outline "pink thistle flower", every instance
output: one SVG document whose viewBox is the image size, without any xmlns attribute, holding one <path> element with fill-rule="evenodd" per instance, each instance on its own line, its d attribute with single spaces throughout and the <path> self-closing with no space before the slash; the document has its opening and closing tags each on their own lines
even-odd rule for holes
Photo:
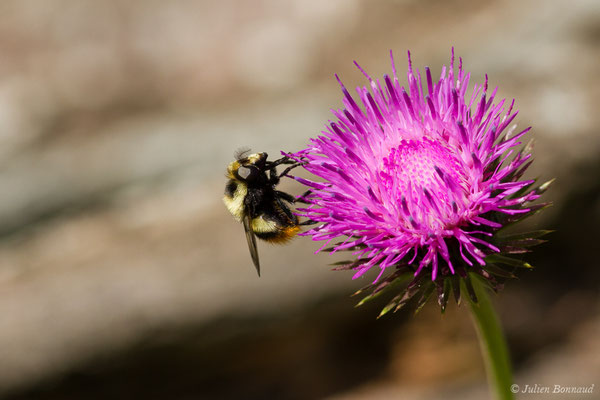
<svg viewBox="0 0 600 400">
<path fill-rule="evenodd" d="M 469 90 L 470 74 L 465 72 L 460 58 L 457 75 L 454 69 L 454 50 L 449 68 L 443 67 L 439 80 L 435 82 L 427 66 L 423 75 L 413 67 L 408 53 L 407 87 L 400 86 L 392 56 L 393 76 L 384 75 L 383 81 L 373 79 L 356 63 L 369 82 L 369 87 L 357 88 L 359 101 L 354 99 L 337 76 L 343 92 L 343 109 L 332 110 L 335 120 L 329 122 L 321 136 L 312 139 L 307 148 L 289 156 L 305 163 L 304 168 L 322 180 L 317 182 L 295 177 L 312 190 L 304 199 L 309 205 L 296 211 L 300 215 L 318 224 L 302 234 L 326 243 L 321 249 L 336 241 L 329 251 L 351 250 L 357 258 L 336 268 L 355 270 L 354 280 L 375 267 L 379 270 L 374 282 L 368 286 L 376 295 L 395 280 L 411 273 L 412 281 L 381 313 L 400 308 L 417 293 L 421 293 L 420 308 L 437 286 L 439 305 L 445 308 L 449 291 L 453 289 L 458 302 L 460 293 L 458 277 L 464 278 L 469 295 L 474 296 L 467 272 L 475 272 L 488 280 L 494 289 L 501 287 L 497 278 L 512 276 L 512 267 L 530 265 L 504 255 L 525 252 L 525 247 L 542 242 L 536 238 L 548 232 L 540 231 L 526 235 L 502 237 L 496 233 L 504 226 L 531 214 L 546 205 L 526 206 L 529 202 L 538 199 L 550 182 L 535 188 L 535 180 L 519 180 L 531 161 L 530 146 L 521 149 L 522 140 L 531 128 L 516 132 L 511 124 L 517 115 L 513 101 L 496 100 L 497 88 L 488 94 L 488 79 Z M 393 272 L 382 280 L 385 271 Z"/>
</svg>

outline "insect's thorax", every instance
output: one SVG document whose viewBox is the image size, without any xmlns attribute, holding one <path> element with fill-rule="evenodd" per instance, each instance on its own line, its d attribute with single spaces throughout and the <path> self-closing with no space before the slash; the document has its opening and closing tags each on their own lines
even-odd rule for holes
<svg viewBox="0 0 600 400">
<path fill-rule="evenodd" d="M 245 204 L 247 209 L 251 216 L 256 216 L 259 212 L 267 207 L 274 202 L 275 195 L 274 188 L 270 184 L 247 184 L 247 192 L 245 200 Z"/>
</svg>

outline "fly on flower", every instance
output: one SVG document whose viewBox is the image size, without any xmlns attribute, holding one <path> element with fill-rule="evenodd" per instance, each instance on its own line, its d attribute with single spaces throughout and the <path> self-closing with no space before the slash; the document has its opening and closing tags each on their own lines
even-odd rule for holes
<svg viewBox="0 0 600 400">
<path fill-rule="evenodd" d="M 510 255 L 526 252 L 526 247 L 543 242 L 538 238 L 548 231 L 502 237 L 502 228 L 526 217 L 543 208 L 547 204 L 530 205 L 550 184 L 536 185 L 535 180 L 520 180 L 531 161 L 530 146 L 522 146 L 522 140 L 531 128 L 518 131 L 511 125 L 517 114 L 514 103 L 496 99 L 497 88 L 489 92 L 487 74 L 484 83 L 469 87 L 470 74 L 464 71 L 461 58 L 456 73 L 453 50 L 450 68 L 443 67 L 437 82 L 426 66 L 423 74 L 413 67 L 408 53 L 407 86 L 401 86 L 392 57 L 392 76 L 384 75 L 383 79 L 373 79 L 357 64 L 370 83 L 367 87 L 357 88 L 358 99 L 353 98 L 337 76 L 343 93 L 343 109 L 333 110 L 334 118 L 319 137 L 312 139 L 308 147 L 288 156 L 304 163 L 304 169 L 320 178 L 318 182 L 295 178 L 312 190 L 306 198 L 310 206 L 297 209 L 298 214 L 316 222 L 316 226 L 302 234 L 324 242 L 329 251 L 351 250 L 356 259 L 340 264 L 337 269 L 354 269 L 354 280 L 373 268 L 379 270 L 374 282 L 367 287 L 373 291 L 363 302 L 380 293 L 394 282 L 410 278 L 404 288 L 381 313 L 399 309 L 418 294 L 418 310 L 436 290 L 440 307 L 444 310 L 451 291 L 460 302 L 461 285 L 476 302 L 471 285 L 471 273 L 479 274 L 497 291 L 504 278 L 513 276 L 515 267 L 531 267 L 526 263 Z"/>
</svg>

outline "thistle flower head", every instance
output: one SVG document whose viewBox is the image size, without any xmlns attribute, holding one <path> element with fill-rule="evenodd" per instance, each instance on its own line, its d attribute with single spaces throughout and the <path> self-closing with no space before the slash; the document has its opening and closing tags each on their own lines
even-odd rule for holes
<svg viewBox="0 0 600 400">
<path fill-rule="evenodd" d="M 368 80 L 369 86 L 357 88 L 357 98 L 353 97 L 338 78 L 344 96 L 342 109 L 332 111 L 335 119 L 329 122 L 321 136 L 312 139 L 307 148 L 289 156 L 305 162 L 304 169 L 322 179 L 318 182 L 295 178 L 312 189 L 305 199 L 309 205 L 297 210 L 298 214 L 315 222 L 315 226 L 303 234 L 325 242 L 325 248 L 333 241 L 330 251 L 351 250 L 357 259 L 342 264 L 340 269 L 354 269 L 356 279 L 372 268 L 380 270 L 371 287 L 375 295 L 401 277 L 410 274 L 412 279 L 406 288 L 386 309 L 399 308 L 417 293 L 427 294 L 437 287 L 439 304 L 444 308 L 454 281 L 455 294 L 460 294 L 458 277 L 469 279 L 468 272 L 475 272 L 488 279 L 494 288 L 501 286 L 497 277 L 510 276 L 513 272 L 498 265 L 529 265 L 504 255 L 521 251 L 541 234 L 533 232 L 531 236 L 501 238 L 497 232 L 506 225 L 532 213 L 544 205 L 526 206 L 537 198 L 546 187 L 535 187 L 534 180 L 519 180 L 530 162 L 529 146 L 522 148 L 522 140 L 530 128 L 518 131 L 511 125 L 517 114 L 514 103 L 496 99 L 497 88 L 489 92 L 487 75 L 484 82 L 469 88 L 470 74 L 464 71 L 461 58 L 456 73 L 453 50 L 450 68 L 443 67 L 439 79 L 435 82 L 427 66 L 422 74 L 413 67 L 408 53 L 407 87 L 401 86 L 392 58 L 393 75 L 374 80 L 356 63 Z"/>
</svg>

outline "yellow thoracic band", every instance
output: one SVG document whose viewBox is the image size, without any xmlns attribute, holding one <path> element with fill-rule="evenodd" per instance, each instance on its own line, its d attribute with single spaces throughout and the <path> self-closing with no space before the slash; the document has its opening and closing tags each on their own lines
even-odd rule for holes
<svg viewBox="0 0 600 400">
<path fill-rule="evenodd" d="M 238 222 L 241 221 L 244 214 L 244 200 L 247 194 L 247 186 L 243 184 L 237 184 L 236 190 L 231 198 L 226 195 L 223 197 L 223 201 L 229 211 Z"/>
</svg>

